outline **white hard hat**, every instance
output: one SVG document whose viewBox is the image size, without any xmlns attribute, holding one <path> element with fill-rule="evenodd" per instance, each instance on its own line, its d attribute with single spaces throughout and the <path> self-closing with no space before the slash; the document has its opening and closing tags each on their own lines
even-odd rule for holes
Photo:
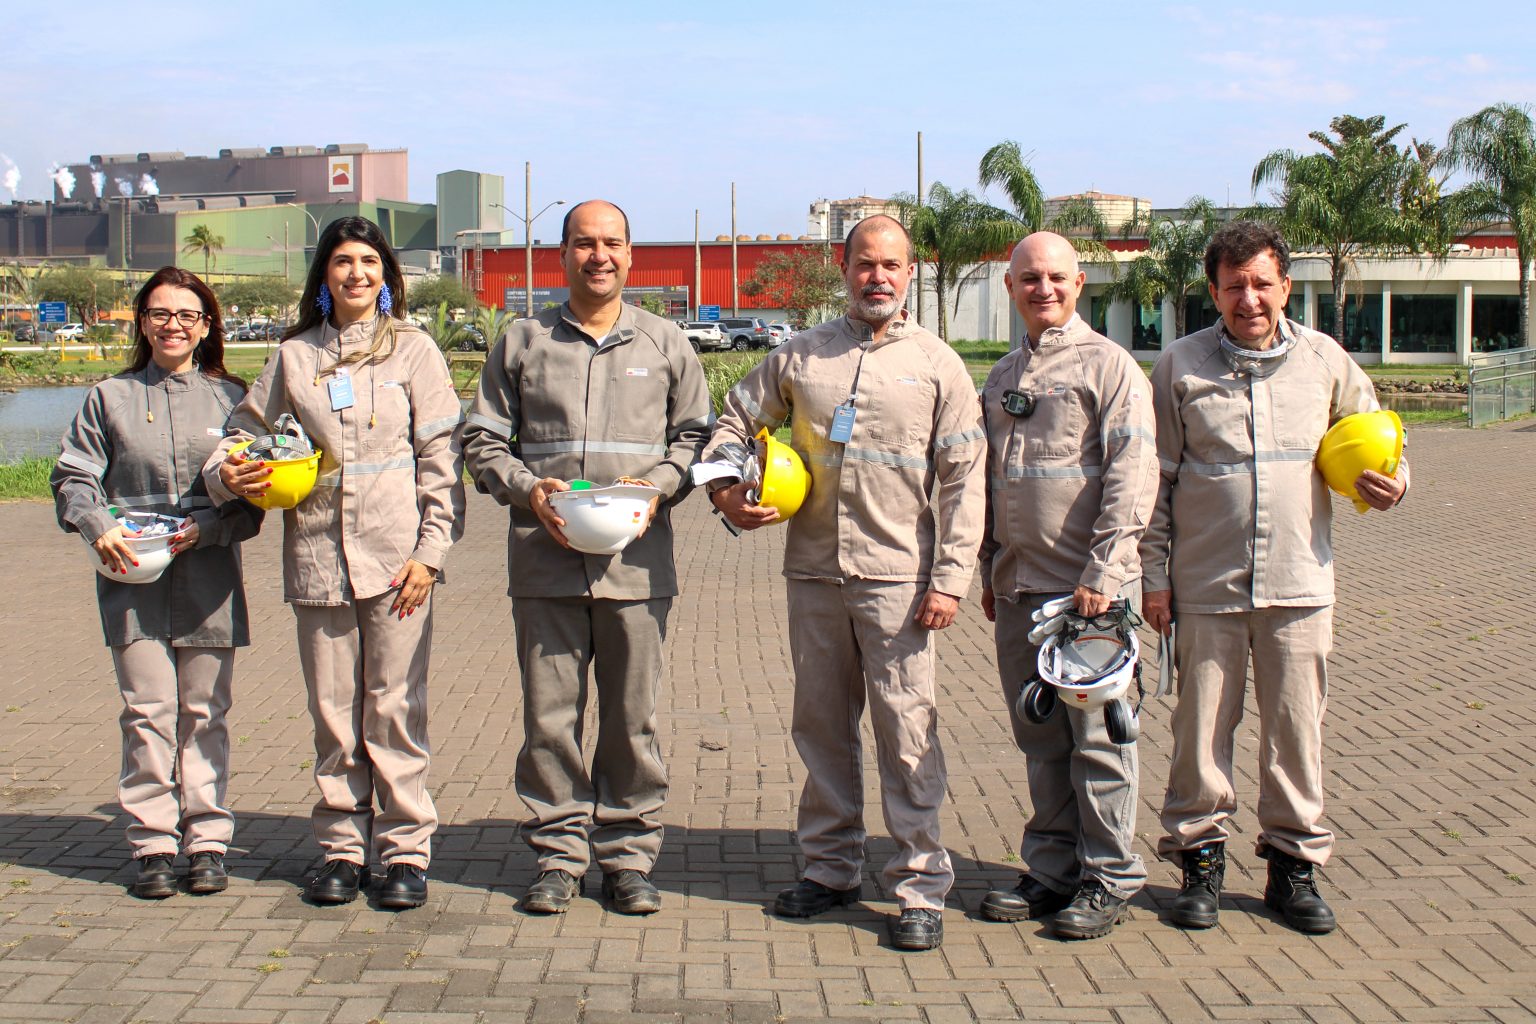
<svg viewBox="0 0 1536 1024">
<path fill-rule="evenodd" d="M 1056 689 L 1058 696 L 1068 707 L 1083 711 L 1096 710 L 1127 694 L 1134 676 L 1139 652 L 1139 642 L 1134 630 L 1117 625 L 1105 627 L 1087 619 L 1080 627 L 1070 623 L 1064 628 L 1048 637 L 1040 649 L 1037 661 L 1040 678 Z"/>
<path fill-rule="evenodd" d="M 96 571 L 106 578 L 118 582 L 140 584 L 154 582 L 160 578 L 174 559 L 170 547 L 180 521 L 173 518 L 152 513 L 125 512 L 120 514 L 119 522 L 126 518 L 141 527 L 154 523 L 163 523 L 168 528 L 163 532 L 148 536 L 127 535 L 125 539 L 137 564 L 128 564 L 126 573 L 118 572 L 103 564 L 93 545 L 87 541 L 89 556 Z"/>
<path fill-rule="evenodd" d="M 573 549 L 590 554 L 615 554 L 623 550 L 644 528 L 648 520 L 650 501 L 662 493 L 657 487 L 640 484 L 615 484 L 610 486 L 554 492 L 548 497 L 556 514 L 566 522 L 563 531 Z"/>
</svg>

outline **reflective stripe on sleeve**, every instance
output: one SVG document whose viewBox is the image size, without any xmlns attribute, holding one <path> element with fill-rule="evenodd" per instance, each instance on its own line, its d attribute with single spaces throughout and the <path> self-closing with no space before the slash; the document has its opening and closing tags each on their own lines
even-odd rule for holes
<svg viewBox="0 0 1536 1024">
<path fill-rule="evenodd" d="M 518 444 L 519 452 L 524 456 L 575 453 L 587 453 L 645 455 L 665 455 L 666 446 L 645 443 L 609 442 L 574 440 L 555 442 L 525 442 Z"/>
<path fill-rule="evenodd" d="M 413 435 L 419 440 L 423 440 L 433 436 L 446 429 L 451 429 L 464 419 L 461 414 L 442 418 L 427 423 L 417 428 Z"/>
<path fill-rule="evenodd" d="M 950 435 L 937 439 L 934 444 L 935 449 L 942 449 L 984 438 L 986 433 L 978 427 L 956 434 Z"/>
<path fill-rule="evenodd" d="M 66 451 L 60 454 L 57 461 L 65 466 L 85 472 L 99 479 L 104 478 L 107 468 L 82 457 Z"/>
<path fill-rule="evenodd" d="M 466 423 L 475 425 L 504 440 L 510 439 L 512 431 L 510 421 L 505 421 L 486 416 L 479 413 L 470 413 L 465 419 Z"/>
</svg>

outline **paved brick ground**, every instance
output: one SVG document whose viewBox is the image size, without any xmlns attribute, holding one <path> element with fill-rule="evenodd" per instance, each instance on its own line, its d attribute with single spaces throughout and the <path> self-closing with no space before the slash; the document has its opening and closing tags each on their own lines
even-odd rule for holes
<svg viewBox="0 0 1536 1024">
<path fill-rule="evenodd" d="M 240 820 L 228 893 L 147 903 L 127 897 L 122 824 L 113 805 L 118 701 L 78 540 L 59 534 L 45 505 L 0 506 L 0 576 L 13 588 L 0 659 L 0 1020 L 247 1022 L 697 1021 L 894 1020 L 931 1021 L 1511 1021 L 1536 1019 L 1536 842 L 1536 765 L 1530 738 L 1536 731 L 1536 534 L 1530 509 L 1536 468 L 1536 429 L 1422 430 L 1412 436 L 1417 485 L 1407 505 L 1389 516 L 1338 513 L 1341 594 L 1329 734 L 1330 819 L 1342 841 L 1325 875 L 1342 925 L 1331 937 L 1292 933 L 1260 904 L 1264 866 L 1237 842 L 1220 928 L 1189 934 L 1159 921 L 1158 909 L 1177 890 L 1174 869 L 1158 863 L 1131 919 L 1108 940 L 1065 945 L 1036 925 L 993 925 L 972 916 L 989 883 L 1011 879 L 1026 802 L 995 686 L 990 634 L 973 600 L 942 643 L 942 715 L 952 794 L 944 829 L 959 870 L 942 952 L 901 955 L 884 944 L 888 898 L 871 878 L 863 905 L 808 922 L 779 921 L 763 907 L 798 871 L 790 827 L 800 771 L 786 732 L 790 698 L 777 533 L 733 541 L 692 500 L 680 514 L 680 559 L 687 592 L 675 606 L 664 738 L 673 780 L 666 849 L 657 874 L 666 911 L 641 921 L 608 914 L 590 898 L 559 919 L 522 916 L 514 904 L 534 862 L 515 837 L 521 810 L 508 778 L 521 733 L 503 560 L 504 515 L 478 496 L 440 598 L 433 691 L 434 789 L 443 818 L 429 907 L 405 913 L 305 906 L 296 887 L 316 856 L 307 826 L 312 748 L 288 613 L 277 597 L 276 527 L 247 551 L 256 644 L 238 663 L 231 800 Z M 1140 850 L 1150 861 L 1167 758 L 1166 706 L 1145 711 Z M 1243 807 L 1252 808 L 1255 735 L 1246 723 L 1240 735 Z M 888 854 L 870 767 L 871 863 Z"/>
</svg>

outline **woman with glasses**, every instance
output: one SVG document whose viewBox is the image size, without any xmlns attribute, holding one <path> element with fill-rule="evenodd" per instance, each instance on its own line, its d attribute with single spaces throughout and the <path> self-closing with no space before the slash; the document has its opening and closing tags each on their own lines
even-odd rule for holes
<svg viewBox="0 0 1536 1024">
<path fill-rule="evenodd" d="M 230 436 L 204 474 L 218 501 L 257 495 L 269 486 L 270 468 L 229 450 L 243 439 L 268 434 L 283 415 L 296 417 L 321 457 L 316 488 L 285 516 L 284 569 L 285 599 L 294 606 L 300 655 L 315 732 L 315 776 L 320 795 L 311 820 L 325 863 L 305 888 L 310 901 L 324 905 L 355 900 L 372 859 L 387 873 L 374 895 L 381 908 L 405 909 L 426 902 L 430 841 L 438 821 L 428 789 L 427 680 L 432 627 L 431 596 L 451 545 L 461 533 L 464 495 L 459 429 L 463 414 L 444 359 L 432 338 L 403 320 L 404 286 L 400 265 L 377 225 L 361 217 L 345 217 L 329 223 L 321 234 L 300 304 L 300 318 L 230 420 Z"/>
<path fill-rule="evenodd" d="M 148 512 L 173 519 L 172 562 L 159 579 L 141 584 L 96 576 L 101 622 L 123 696 L 120 802 L 130 821 L 126 834 L 138 872 L 130 890 L 141 898 L 160 899 L 177 892 L 176 855 L 188 855 L 188 890 L 196 895 L 223 891 L 228 881 L 223 859 L 233 834 L 233 815 L 225 805 L 229 748 L 227 726 L 235 648 L 250 643 L 238 544 L 259 531 L 263 513 L 242 500 L 215 508 L 199 472 L 222 440 L 225 421 L 247 389 L 223 367 L 223 319 L 209 286 L 189 272 L 168 266 L 155 273 L 136 295 L 133 356 L 127 370 L 94 386 L 65 434 L 51 481 L 60 526 L 83 536 L 112 575 L 126 575 L 137 562 L 127 539 Z"/>
</svg>

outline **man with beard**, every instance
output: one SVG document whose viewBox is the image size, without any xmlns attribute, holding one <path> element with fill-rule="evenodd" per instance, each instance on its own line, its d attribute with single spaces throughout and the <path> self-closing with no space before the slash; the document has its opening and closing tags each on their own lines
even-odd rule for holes
<svg viewBox="0 0 1536 1024">
<path fill-rule="evenodd" d="M 942 944 L 942 909 L 955 875 L 939 834 L 939 811 L 947 781 L 937 734 L 934 631 L 950 626 L 973 575 L 981 535 L 986 444 L 975 385 L 955 351 L 909 318 L 903 306 L 915 263 L 910 239 L 899 221 L 879 215 L 860 222 L 846 240 L 843 267 L 849 298 L 848 315 L 800 333 L 774 351 L 729 393 L 705 458 L 727 441 L 745 446 L 759 429 L 776 430 L 792 416 L 791 446 L 803 456 L 813 480 L 807 499 L 789 524 L 783 570 L 788 582 L 789 637 L 796 684 L 791 734 L 808 772 L 799 807 L 798 836 L 807 863 L 800 883 L 778 894 L 775 913 L 805 918 L 860 899 L 864 847 L 860 721 L 866 701 L 870 706 L 886 825 L 897 846 L 882 876 L 901 907 L 891 926 L 891 941 L 900 950 L 931 950 Z M 710 499 L 733 525 L 749 531 L 778 520 L 778 510 L 749 503 L 746 482 L 715 487 Z"/>
</svg>

